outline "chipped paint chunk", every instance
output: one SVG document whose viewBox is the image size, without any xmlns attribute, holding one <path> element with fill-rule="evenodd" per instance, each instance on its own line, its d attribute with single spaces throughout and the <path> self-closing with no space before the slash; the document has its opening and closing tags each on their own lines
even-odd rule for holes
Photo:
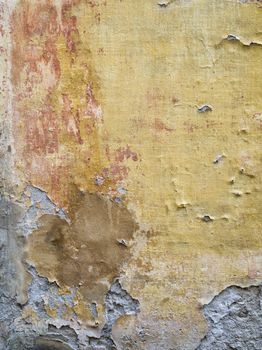
<svg viewBox="0 0 262 350">
<path fill-rule="evenodd" d="M 198 107 L 197 111 L 200 113 L 202 113 L 211 112 L 213 109 L 213 107 L 207 104 L 205 104 L 199 107 Z"/>
<path fill-rule="evenodd" d="M 234 190 L 232 190 L 232 194 L 236 196 L 237 197 L 241 197 L 243 194 L 244 193 L 240 190 L 236 189 Z"/>
<path fill-rule="evenodd" d="M 0 5 L 0 228 L 0 349 L 34 349 L 37 337 L 52 339 L 53 347 L 66 345 L 75 350 L 110 350 L 114 349 L 147 350 L 161 349 L 192 350 L 200 344 L 207 349 L 239 346 L 228 332 L 228 324 L 239 322 L 237 317 L 246 318 L 249 329 L 238 337 L 244 347 L 252 337 L 255 342 L 260 336 L 245 311 L 235 312 L 241 306 L 238 300 L 228 308 L 226 304 L 239 295 L 249 308 L 248 295 L 258 306 L 257 289 L 253 293 L 237 292 L 232 288 L 220 298 L 220 292 L 233 285 L 245 287 L 262 282 L 261 187 L 262 164 L 261 159 L 262 104 L 261 25 L 261 1 L 249 0 L 176 0 L 118 0 L 1 0 Z M 205 318 L 205 306 L 217 295 L 221 307 L 215 307 L 216 327 Z M 250 308 L 251 319 L 256 313 Z"/>
<path fill-rule="evenodd" d="M 158 4 L 159 7 L 165 8 L 169 6 L 169 5 L 175 1 L 176 0 L 162 0 L 164 1 L 159 1 Z"/>
</svg>

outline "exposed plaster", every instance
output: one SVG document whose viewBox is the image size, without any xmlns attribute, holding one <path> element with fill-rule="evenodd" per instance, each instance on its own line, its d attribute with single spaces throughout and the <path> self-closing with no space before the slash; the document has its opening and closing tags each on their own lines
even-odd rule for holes
<svg viewBox="0 0 262 350">
<path fill-rule="evenodd" d="M 14 142 L 13 141 L 11 129 L 12 125 L 11 119 L 13 108 L 12 104 L 13 90 L 11 79 L 11 72 L 12 62 L 11 58 L 12 44 L 11 38 L 10 17 L 12 5 L 14 5 L 14 1 L 8 2 L 4 0 L 0 0 L 0 25 L 2 29 L 0 35 L 0 42 L 1 54 L 0 63 L 2 68 L 0 71 L 0 81 L 1 85 L 0 92 L 0 189 L 2 193 L 11 191 L 11 184 L 15 182 L 13 167 Z"/>
<path fill-rule="evenodd" d="M 129 324 L 132 317 L 135 332 L 123 337 L 127 345 L 123 349 L 153 350 L 160 349 L 192 350 L 203 333 L 205 323 L 196 300 L 208 291 L 251 276 L 261 278 L 261 260 L 259 227 L 260 155 L 258 144 L 261 127 L 261 87 L 254 77 L 261 76 L 260 50 L 248 50 L 261 45 L 260 40 L 245 41 L 244 37 L 253 38 L 252 33 L 259 33 L 258 6 L 240 6 L 237 1 L 176 1 L 153 2 L 117 1 L 75 0 L 34 1 L 22 0 L 13 13 L 11 26 L 6 11 L 7 51 L 8 68 L 2 68 L 10 87 L 6 88 L 8 111 L 2 125 L 3 133 L 1 168 L 5 182 L 0 184 L 6 195 L 1 197 L 0 266 L 2 275 L 0 305 L 1 350 L 53 348 L 59 350 L 114 349 L 118 339 L 111 336 L 112 325 L 119 321 L 118 335 L 123 333 L 122 320 Z M 232 30 L 238 33 L 225 36 L 222 41 L 227 47 L 216 61 L 215 43 Z M 140 220 L 150 226 L 150 230 L 135 230 L 137 222 L 128 208 L 134 208 Z M 91 209 L 71 191 L 71 184 L 82 191 L 91 204 Z M 116 280 L 117 275 L 123 277 L 124 285 L 137 299 L 133 299 Z M 23 192 L 21 184 L 34 183 L 40 187 L 28 186 Z M 14 7 L 16 1 L 6 1 L 0 3 Z M 206 65 L 207 57 L 212 57 L 213 64 Z M 141 303 L 141 313 L 137 318 L 139 308 L 138 298 Z M 203 48 L 197 41 L 203 36 Z M 10 126 L 15 136 L 15 146 L 12 138 Z M 251 56 L 251 61 L 245 59 L 244 53 Z M 240 1 L 254 4 L 262 1 Z M 97 191 L 106 195 L 90 195 Z M 250 159 L 251 166 L 242 165 Z M 8 180 L 14 187 L 9 191 Z"/>
<path fill-rule="evenodd" d="M 44 349 L 87 349 L 87 345 L 91 349 L 103 348 L 109 350 L 113 349 L 113 341 L 111 337 L 112 325 L 122 315 L 136 314 L 139 310 L 139 303 L 128 294 L 121 286 L 117 279 L 103 297 L 103 293 L 98 299 L 103 301 L 103 310 L 98 310 L 96 302 L 90 303 L 90 314 L 88 322 L 81 322 L 81 316 L 79 312 L 79 304 L 86 304 L 83 312 L 88 313 L 88 300 L 82 297 L 79 300 L 79 289 L 83 283 L 67 289 L 64 293 L 55 282 L 49 282 L 47 278 L 39 276 L 34 268 L 28 264 L 22 264 L 26 240 L 36 233 L 33 232 L 39 229 L 39 219 L 44 216 L 51 216 L 68 225 L 71 221 L 64 211 L 58 208 L 51 200 L 43 190 L 33 186 L 27 186 L 20 198 L 16 200 L 1 197 L 0 204 L 1 240 L 0 244 L 1 256 L 1 273 L 3 277 L 1 281 L 1 295 L 0 309 L 2 328 L 0 340 L 0 350 L 32 349 L 37 350 Z M 121 222 L 116 204 L 105 203 L 104 208 L 109 210 L 108 230 L 112 224 L 116 228 Z M 113 246 L 118 247 L 122 253 L 127 249 L 127 242 L 125 236 L 125 231 L 124 227 L 118 232 L 119 238 L 112 241 Z M 124 224 L 129 223 L 124 213 Z M 85 215 L 89 212 L 86 206 Z M 108 283 L 106 283 L 104 289 L 106 290 Z M 90 285 L 96 281 L 90 281 Z M 28 284 L 28 290 L 24 289 Z"/>
<path fill-rule="evenodd" d="M 234 286 L 230 286 L 214 297 L 212 301 L 204 307 L 204 312 L 208 325 L 208 333 L 202 340 L 196 350 L 261 350 L 262 346 L 261 330 L 262 324 L 262 285 L 258 286 L 251 286 L 244 288 Z"/>
<path fill-rule="evenodd" d="M 45 278 L 39 277 L 31 266 L 28 268 L 32 276 L 32 281 L 28 291 L 28 302 L 22 306 L 18 305 L 15 299 L 8 298 L 2 294 L 0 298 L 0 317 L 1 327 L 0 350 L 18 350 L 22 348 L 25 350 L 59 349 L 64 350 L 70 349 L 77 350 L 84 350 L 88 349 L 93 350 L 100 349 L 111 350 L 116 348 L 111 337 L 112 327 L 119 317 L 123 315 L 136 315 L 139 311 L 139 304 L 138 300 L 132 298 L 121 286 L 118 280 L 113 283 L 106 295 L 104 303 L 105 307 L 105 323 L 100 333 L 96 332 L 94 327 L 87 327 L 79 322 L 78 316 L 74 313 L 68 321 L 63 316 L 66 308 L 74 305 L 74 294 L 77 291 L 71 290 L 72 294 L 61 295 L 58 287 L 55 283 L 51 283 Z M 48 314 L 48 309 L 54 306 L 59 306 L 55 319 Z"/>
<path fill-rule="evenodd" d="M 134 234 L 138 227 L 130 212 L 122 204 L 117 204 L 104 196 L 96 194 L 83 193 L 79 193 L 75 206 L 70 212 L 70 223 L 57 215 L 43 215 L 39 220 L 39 228 L 32 233 L 28 238 L 27 261 L 35 266 L 38 272 L 43 276 L 47 277 L 51 281 L 55 281 L 62 287 L 78 287 L 82 294 L 91 302 L 100 302 L 109 286 L 112 282 L 115 276 L 119 276 L 123 263 L 128 261 L 130 255 L 129 242 L 131 242 Z"/>
</svg>

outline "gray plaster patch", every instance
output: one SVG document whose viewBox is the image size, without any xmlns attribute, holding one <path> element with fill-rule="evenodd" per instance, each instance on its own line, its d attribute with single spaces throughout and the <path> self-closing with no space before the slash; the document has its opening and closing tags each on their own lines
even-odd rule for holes
<svg viewBox="0 0 262 350">
<path fill-rule="evenodd" d="M 29 198 L 31 204 L 26 210 L 22 223 L 19 226 L 21 232 L 24 236 L 28 236 L 33 230 L 37 229 L 37 223 L 39 218 L 43 215 L 47 214 L 56 215 L 63 219 L 68 219 L 63 209 L 56 206 L 47 195 L 45 192 L 38 188 L 33 186 L 27 186 L 25 191 L 21 197 L 20 202 L 24 204 Z"/>
<path fill-rule="evenodd" d="M 136 315 L 139 311 L 139 301 L 133 298 L 128 294 L 126 290 L 123 289 L 119 281 L 117 279 L 112 285 L 109 291 L 106 296 L 105 304 L 106 306 L 106 316 L 107 324 L 112 331 L 112 326 L 119 317 L 123 315 Z"/>
<path fill-rule="evenodd" d="M 208 323 L 209 330 L 205 337 L 197 348 L 197 350 L 262 350 L 262 286 L 251 286 L 247 288 L 241 288 L 236 286 L 232 286 L 227 288 L 214 298 L 209 304 L 204 307 L 204 314 Z"/>
<path fill-rule="evenodd" d="M 73 307 L 74 299 L 76 291 L 72 289 L 71 294 L 64 295 L 60 295 L 58 286 L 54 283 L 51 283 L 45 278 L 38 276 L 34 268 L 29 266 L 28 270 L 32 276 L 32 281 L 28 293 L 28 302 L 24 305 L 18 305 L 15 299 L 2 295 L 0 298 L 0 350 L 37 350 L 44 349 L 75 350 L 114 350 L 116 348 L 111 336 L 112 326 L 121 315 L 132 315 L 139 312 L 139 304 L 138 300 L 132 298 L 121 286 L 120 281 L 115 281 L 108 292 L 105 299 L 105 316 L 106 322 L 100 335 L 90 336 L 90 330 L 79 324 L 76 315 L 69 321 L 63 320 L 63 313 L 66 305 Z M 36 314 L 38 318 L 38 322 L 22 317 L 22 313 L 25 307 L 30 307 Z M 57 316 L 55 320 L 49 317 L 45 309 L 45 305 L 51 306 L 56 306 Z"/>
<path fill-rule="evenodd" d="M 139 306 L 139 301 L 131 297 L 126 290 L 123 289 L 119 281 L 117 279 L 112 285 L 106 296 L 105 301 L 105 307 L 106 309 L 105 314 L 106 322 L 104 327 L 103 327 L 100 339 L 90 338 L 88 350 L 115 350 L 116 348 L 111 336 L 113 324 L 117 321 L 117 319 L 123 315 L 135 315 L 140 311 Z"/>
<path fill-rule="evenodd" d="M 22 206 L 11 202 L 11 200 L 0 195 L 0 287 L 3 294 L 8 295 L 12 298 L 17 298 L 18 301 L 22 301 L 23 297 L 19 295 L 21 291 L 21 286 L 23 283 L 23 269 L 21 261 L 22 259 L 22 248 L 24 244 L 24 240 L 20 233 L 18 226 L 22 223 L 23 220 L 24 210 Z"/>
</svg>

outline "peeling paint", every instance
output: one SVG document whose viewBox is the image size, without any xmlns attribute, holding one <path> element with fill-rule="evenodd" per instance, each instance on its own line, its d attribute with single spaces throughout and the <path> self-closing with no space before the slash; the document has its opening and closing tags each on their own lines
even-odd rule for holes
<svg viewBox="0 0 262 350">
<path fill-rule="evenodd" d="M 230 319 L 231 306 L 226 309 L 225 322 L 221 319 L 213 328 L 207 315 L 208 301 L 211 310 L 215 303 L 218 317 L 224 314 L 223 301 L 240 294 L 244 304 L 250 305 L 246 294 L 258 305 L 257 287 L 262 281 L 261 194 L 261 130 L 262 126 L 261 75 L 261 1 L 237 0 L 124 1 L 106 0 L 14 0 L 0 2 L 0 78 L 2 85 L 0 92 L 0 194 L 1 246 L 0 348 L 9 350 L 47 346 L 81 349 L 155 350 L 159 349 L 194 350 L 198 345 L 204 349 L 211 344 L 222 350 L 227 341 L 232 348 L 242 346 L 246 340 L 259 349 L 256 326 L 249 327 L 250 338 L 244 331 L 240 346 L 228 333 L 226 319 L 237 327 L 236 315 Z M 235 284 L 247 290 L 227 288 Z M 251 315 L 256 316 L 252 305 Z"/>
<path fill-rule="evenodd" d="M 238 42 L 244 46 L 248 46 L 249 47 L 253 45 L 262 45 L 262 42 L 254 40 L 247 39 L 238 37 L 237 35 L 233 34 L 228 34 L 226 38 L 224 38 L 228 41 Z"/>
<path fill-rule="evenodd" d="M 201 113 L 210 112 L 214 109 L 209 105 L 205 104 L 199 107 L 198 108 L 198 112 Z"/>
<path fill-rule="evenodd" d="M 159 7 L 165 8 L 169 6 L 169 5 L 175 1 L 176 0 L 168 0 L 170 1 L 165 0 L 167 1 L 162 1 L 158 2 Z"/>
</svg>

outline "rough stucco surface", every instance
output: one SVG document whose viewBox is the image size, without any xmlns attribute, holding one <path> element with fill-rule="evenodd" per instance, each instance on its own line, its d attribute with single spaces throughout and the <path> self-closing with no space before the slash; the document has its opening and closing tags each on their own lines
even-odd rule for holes
<svg viewBox="0 0 262 350">
<path fill-rule="evenodd" d="M 245 349 L 258 350 L 262 348 L 262 336 L 261 338 L 262 316 L 261 303 L 262 301 L 261 286 L 245 288 L 244 289 L 234 286 L 226 289 L 219 295 L 214 298 L 210 304 L 205 307 L 204 312 L 209 325 L 209 332 L 203 340 L 201 344 L 197 349 L 200 350 L 210 349 L 215 350 L 225 350 L 236 349 L 240 350 Z"/>
<path fill-rule="evenodd" d="M 0 270 L 0 349 L 98 349 L 153 350 L 161 348 L 168 350 L 243 349 L 260 349 L 260 286 L 262 282 L 261 189 L 262 159 L 261 151 L 262 109 L 262 20 L 262 2 L 252 0 L 57 0 L 0 0 Z"/>
</svg>

